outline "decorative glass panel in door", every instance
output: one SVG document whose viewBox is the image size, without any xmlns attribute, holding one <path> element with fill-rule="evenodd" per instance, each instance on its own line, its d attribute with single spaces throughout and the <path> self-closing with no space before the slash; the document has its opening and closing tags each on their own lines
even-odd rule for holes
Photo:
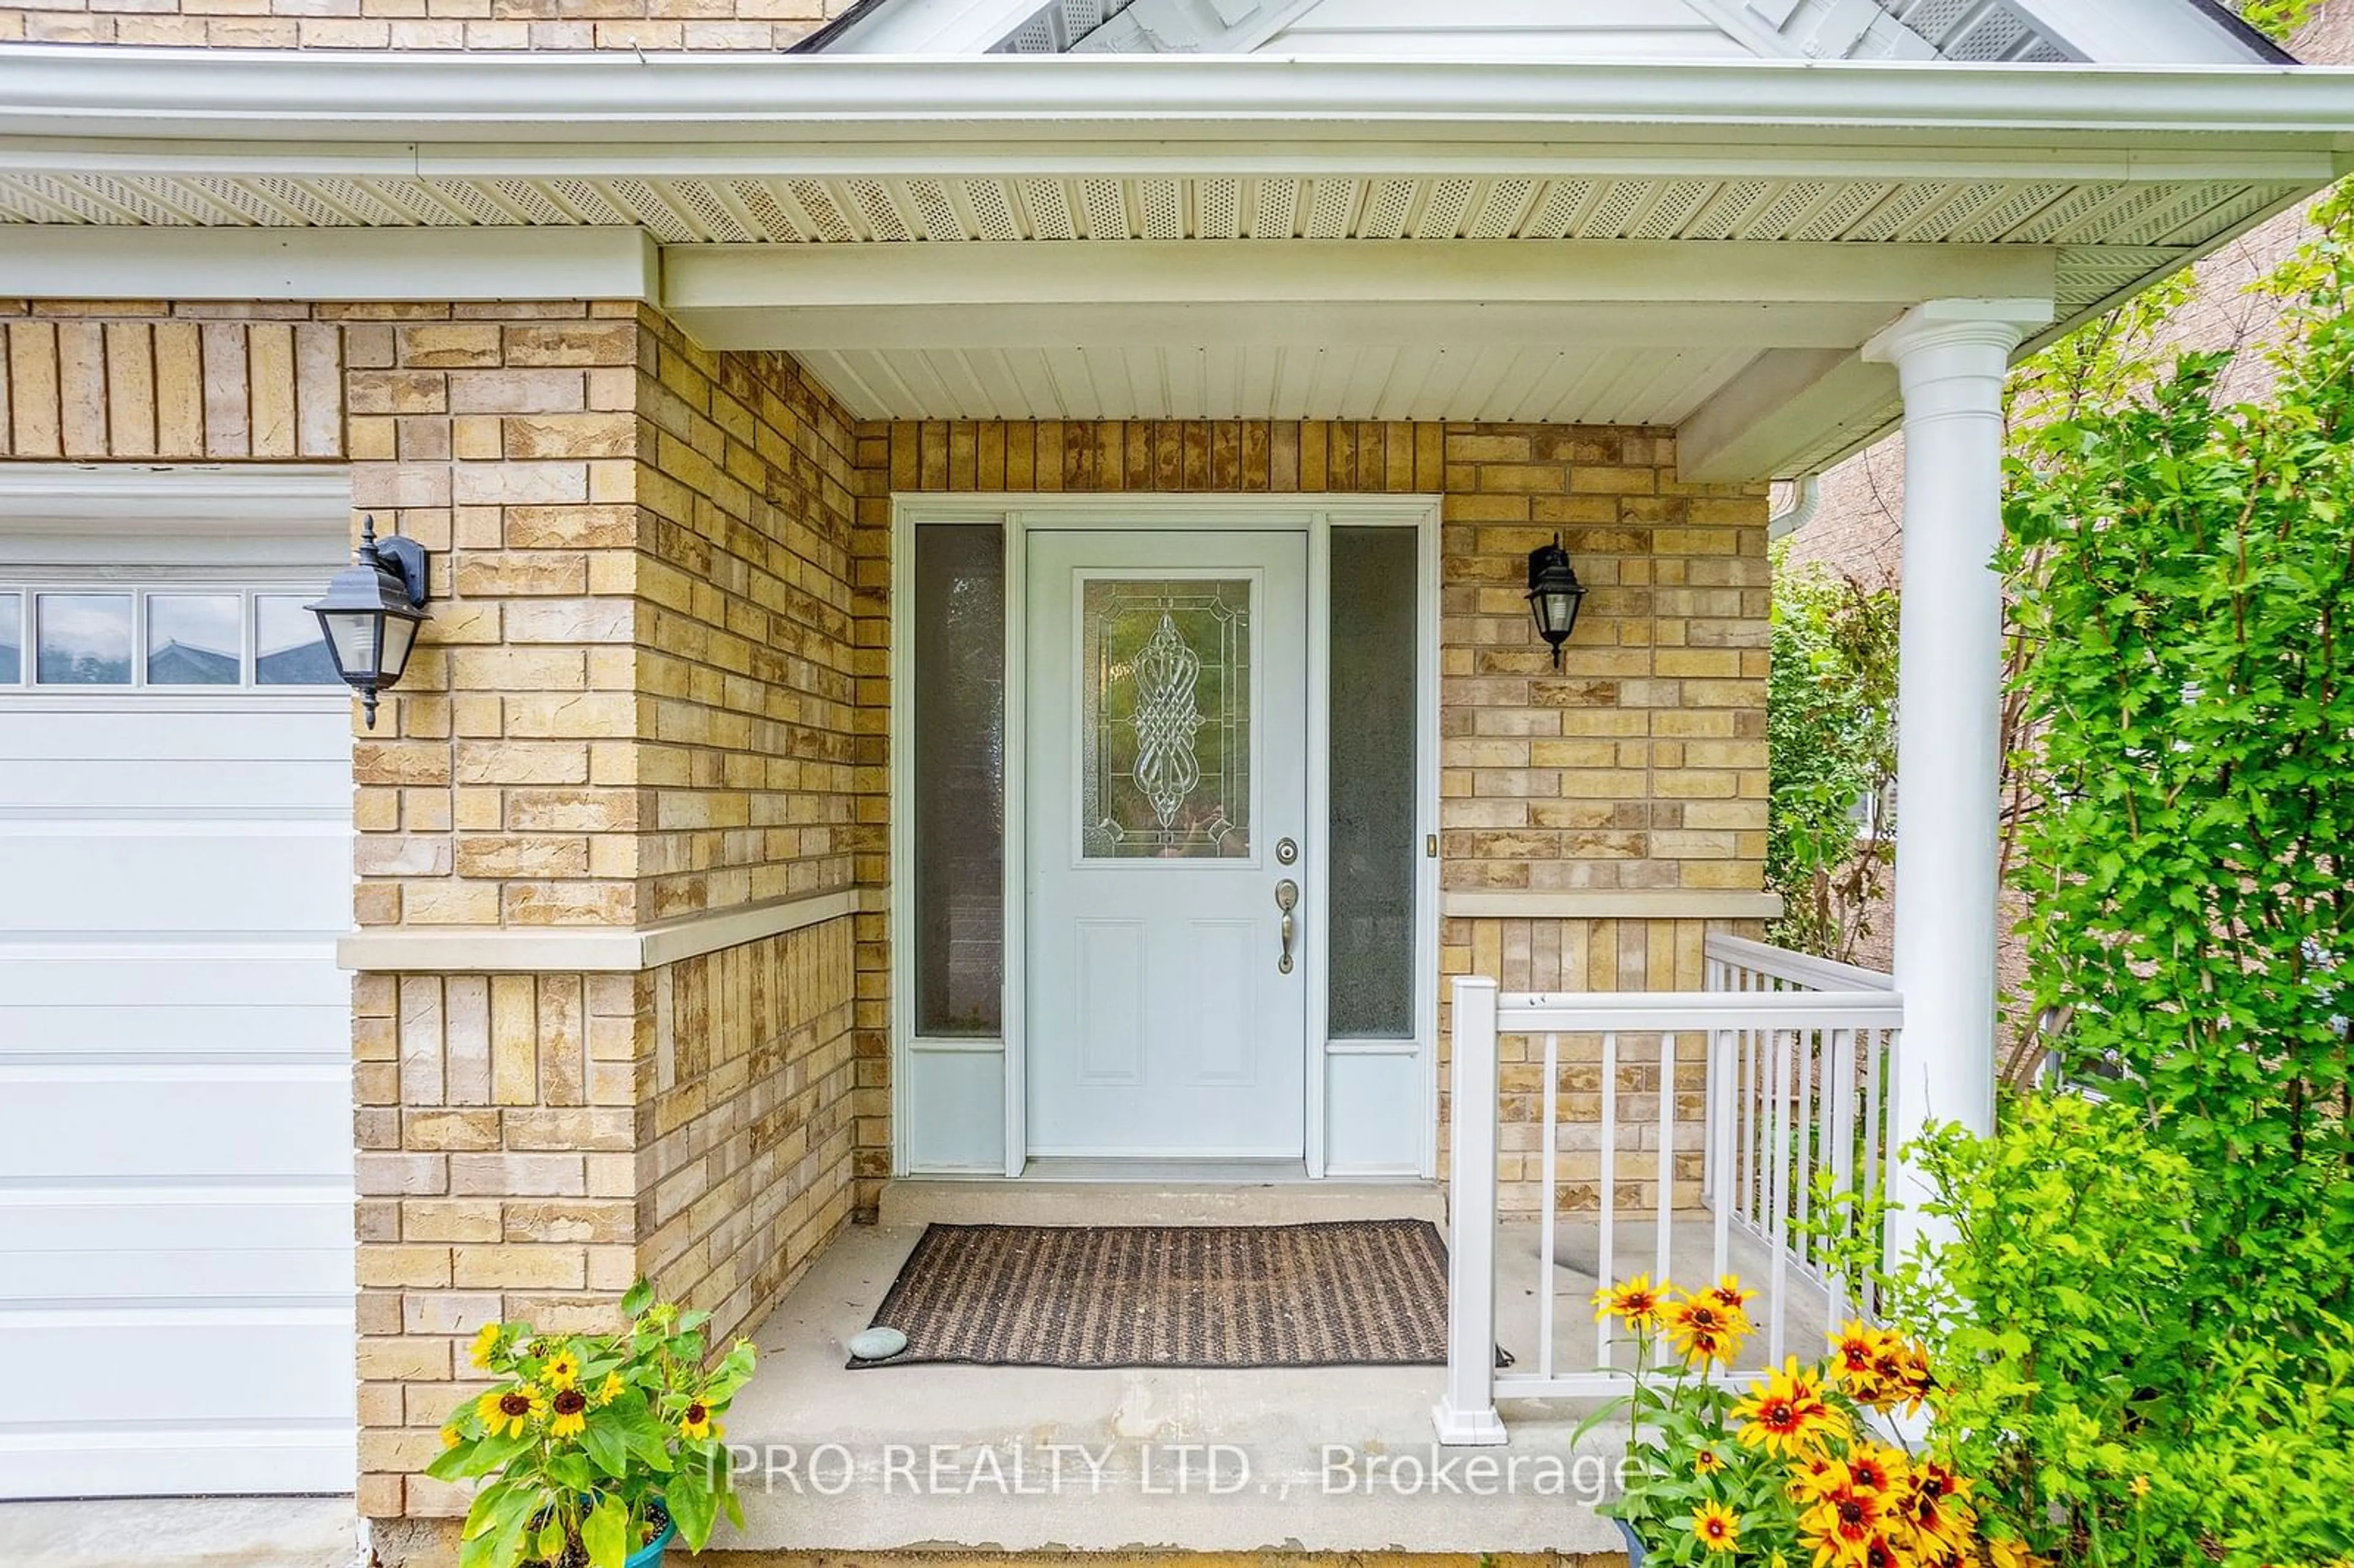
<svg viewBox="0 0 2354 1568">
<path fill-rule="evenodd" d="M 1083 853 L 1090 858 L 1243 858 L 1250 853 L 1250 579 L 1089 578 L 1083 587 L 1080 736 Z"/>
<path fill-rule="evenodd" d="M 1307 927 L 1321 912 L 1306 907 L 1307 621 L 1305 534 L 1207 528 L 1197 531 L 1033 531 L 1027 544 L 1026 808 L 1029 884 L 1026 1023 L 1028 1152 L 1067 1157 L 1297 1160 L 1305 1150 Z"/>
</svg>

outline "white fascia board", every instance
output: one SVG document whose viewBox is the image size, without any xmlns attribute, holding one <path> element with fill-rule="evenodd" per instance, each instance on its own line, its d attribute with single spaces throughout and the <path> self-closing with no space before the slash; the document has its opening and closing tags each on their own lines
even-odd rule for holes
<svg viewBox="0 0 2354 1568">
<path fill-rule="evenodd" d="M 947 173 L 1072 167 L 1104 138 L 1158 152 L 1157 167 L 1209 155 L 1264 170 L 1295 149 L 1411 149 L 1442 157 L 1450 146 L 1656 143 L 1720 154 L 1730 143 L 1813 148 L 1827 155 L 1878 147 L 2103 147 L 2129 157 L 2138 149 L 2236 136 L 2259 150 L 2354 153 L 2354 70 L 2319 68 L 1982 68 L 1937 63 L 1719 61 L 1659 64 L 1171 56 L 1022 57 L 599 57 L 143 49 L 0 45 L 0 145 L 20 152 L 47 138 L 125 139 L 217 165 L 241 143 L 294 150 L 322 171 L 366 156 L 381 173 L 465 172 L 431 164 L 451 148 L 553 148 L 575 164 L 608 162 L 614 148 L 658 149 L 675 173 L 788 163 L 803 169 L 917 168 Z"/>
<path fill-rule="evenodd" d="M 633 228 L 283 229 L 15 226 L 0 247 L 0 297 L 72 299 L 466 301 L 537 299 L 657 300 L 660 290 L 660 250 L 652 238 Z"/>
</svg>

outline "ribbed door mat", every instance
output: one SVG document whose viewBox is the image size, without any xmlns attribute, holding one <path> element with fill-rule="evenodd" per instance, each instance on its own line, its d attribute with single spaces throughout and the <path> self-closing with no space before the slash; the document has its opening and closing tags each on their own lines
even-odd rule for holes
<svg viewBox="0 0 2354 1568">
<path fill-rule="evenodd" d="M 934 1362 L 1082 1369 L 1156 1366 L 1199 1368 L 1445 1364 L 1447 1320 L 1446 1252 L 1437 1227 L 1425 1220 L 1377 1220 L 1256 1226 L 1193 1225 L 1081 1227 L 931 1224 L 919 1239 L 873 1319 L 907 1334 L 907 1348 L 885 1361 L 850 1361 L 853 1369 Z"/>
</svg>

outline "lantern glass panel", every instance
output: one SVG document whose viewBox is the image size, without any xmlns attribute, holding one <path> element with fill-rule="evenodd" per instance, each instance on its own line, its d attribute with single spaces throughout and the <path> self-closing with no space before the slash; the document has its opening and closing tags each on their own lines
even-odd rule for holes
<svg viewBox="0 0 2354 1568">
<path fill-rule="evenodd" d="M 381 640 L 380 626 L 385 618 L 381 611 L 339 610 L 321 613 L 319 619 L 326 633 L 338 670 L 347 681 L 370 679 L 377 669 L 377 653 Z"/>
<path fill-rule="evenodd" d="M 416 620 L 396 614 L 386 614 L 379 618 L 382 623 L 383 656 L 380 669 L 383 684 L 388 686 L 398 682 L 403 673 L 411 652 L 418 627 Z"/>
</svg>

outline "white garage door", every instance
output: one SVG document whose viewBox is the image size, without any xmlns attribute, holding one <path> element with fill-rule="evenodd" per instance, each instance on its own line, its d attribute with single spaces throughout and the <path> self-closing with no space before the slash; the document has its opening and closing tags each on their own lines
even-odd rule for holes
<svg viewBox="0 0 2354 1568">
<path fill-rule="evenodd" d="M 12 536 L 0 518 L 0 1497 L 349 1490 L 355 1471 L 348 982 L 333 959 L 351 909 L 349 711 L 301 609 L 340 555 L 340 507 L 311 542 L 275 553 L 318 557 L 321 567 L 172 564 L 169 539 Z"/>
</svg>

